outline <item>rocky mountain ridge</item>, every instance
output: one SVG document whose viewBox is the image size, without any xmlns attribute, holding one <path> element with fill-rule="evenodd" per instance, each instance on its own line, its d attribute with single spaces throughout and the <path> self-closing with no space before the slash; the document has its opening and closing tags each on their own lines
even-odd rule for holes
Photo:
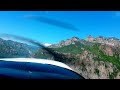
<svg viewBox="0 0 120 90">
<path fill-rule="evenodd" d="M 86 40 L 86 41 L 91 42 L 95 42 L 109 45 L 114 46 L 120 46 L 120 40 L 116 38 L 112 37 L 108 38 L 107 37 L 99 36 L 95 38 L 93 36 L 89 35 Z"/>
<path fill-rule="evenodd" d="M 84 44 L 89 42 L 94 43 L 100 43 L 109 45 L 114 46 L 120 46 L 120 40 L 116 38 L 112 37 L 108 38 L 101 36 L 99 36 L 95 38 L 93 36 L 89 35 L 84 41 L 84 39 L 80 39 L 77 37 L 73 37 L 64 41 L 65 40 L 60 41 L 58 44 L 54 44 L 48 47 L 55 47 L 53 48 L 57 47 L 68 46 L 66 45 L 75 44 L 77 42 L 83 43 Z"/>
<path fill-rule="evenodd" d="M 31 56 L 37 49 L 37 48 L 30 45 L 27 45 L 27 44 L 14 41 L 10 40 L 5 40 L 1 38 L 0 39 L 0 58 L 5 58 L 9 57 L 7 58 L 16 57 L 31 57 Z"/>
<path fill-rule="evenodd" d="M 87 39 L 80 39 L 76 37 L 73 37 L 70 39 L 60 41 L 58 44 L 54 44 L 48 47 L 49 48 L 54 51 L 54 52 L 56 56 L 57 54 L 56 59 L 46 51 L 41 48 L 35 50 L 37 51 L 33 52 L 35 48 L 31 48 L 31 47 L 25 44 L 16 42 L 10 40 L 6 40 L 0 39 L 0 54 L 2 57 L 7 55 L 9 57 L 15 55 L 15 57 L 18 56 L 25 56 L 29 57 L 32 56 L 36 58 L 46 59 L 50 59 L 59 61 L 64 63 L 70 66 L 73 70 L 77 72 L 87 79 L 120 79 L 120 52 L 119 39 L 113 38 L 109 38 L 101 37 L 93 38 L 92 36 L 88 36 Z M 108 42 L 110 43 L 107 43 Z M 113 44 L 110 44 L 111 43 Z"/>
<path fill-rule="evenodd" d="M 52 45 L 49 47 L 53 49 L 58 53 L 60 53 L 61 57 L 65 57 L 65 59 L 63 58 L 65 60 L 61 60 L 61 62 L 65 63 L 70 66 L 74 70 L 84 76 L 85 78 L 90 79 L 120 79 L 120 45 L 120 40 L 116 38 L 108 38 L 100 36 L 95 38 L 91 37 L 93 36 L 88 36 L 85 40 L 77 38 L 78 37 L 72 37 L 71 39 L 67 39 L 66 41 L 63 40 L 61 41 L 57 44 Z"/>
</svg>

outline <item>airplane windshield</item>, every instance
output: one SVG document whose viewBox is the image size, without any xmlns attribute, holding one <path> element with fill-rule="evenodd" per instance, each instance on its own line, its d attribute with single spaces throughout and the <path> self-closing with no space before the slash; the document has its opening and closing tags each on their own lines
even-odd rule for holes
<svg viewBox="0 0 120 90">
<path fill-rule="evenodd" d="M 119 22 L 120 24 L 120 12 L 116 11 L 81 11 L 4 11 L 0 11 L 0 60 L 11 60 L 16 61 L 15 63 L 22 59 L 19 58 L 24 58 L 23 61 L 26 60 L 32 62 L 33 59 L 35 63 L 36 62 L 40 60 L 45 60 L 50 63 L 48 64 L 53 64 L 52 60 L 53 61 L 60 62 L 59 66 L 62 65 L 66 67 L 65 65 L 69 66 L 70 70 L 73 70 L 87 79 L 120 79 L 120 27 Z M 33 70 L 37 70 L 37 65 L 41 68 L 40 64 L 33 64 L 35 69 L 31 69 Z M 45 67 L 51 67 L 49 65 Z M 62 71 L 60 68 L 56 70 L 60 70 Z M 37 75 L 36 73 L 32 76 Z M 44 61 L 41 63 L 45 63 Z M 29 69 L 29 67 L 25 68 Z M 55 67 L 53 67 L 56 71 Z M 12 65 L 14 64 L 9 63 Z M 5 62 L 4 65 L 6 65 Z M 30 65 L 32 64 L 27 64 Z"/>
</svg>

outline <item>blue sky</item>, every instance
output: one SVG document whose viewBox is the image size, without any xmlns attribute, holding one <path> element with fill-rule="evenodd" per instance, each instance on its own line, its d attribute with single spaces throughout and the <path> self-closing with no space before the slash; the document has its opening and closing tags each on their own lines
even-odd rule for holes
<svg viewBox="0 0 120 90">
<path fill-rule="evenodd" d="M 68 39 L 74 36 L 84 39 L 89 35 L 91 35 L 95 37 L 100 36 L 111 37 L 115 37 L 120 39 L 120 12 L 116 11 L 0 11 L 0 33 L 4 33 L 17 35 L 22 36 L 29 38 L 34 39 L 43 43 L 48 43 L 52 44 L 60 42 L 59 41 Z M 60 21 L 69 23 L 73 25 L 79 29 L 79 31 L 74 31 L 60 27 L 37 21 L 31 19 L 25 18 L 26 15 L 39 16 L 46 17 L 52 19 L 58 20 Z"/>
</svg>

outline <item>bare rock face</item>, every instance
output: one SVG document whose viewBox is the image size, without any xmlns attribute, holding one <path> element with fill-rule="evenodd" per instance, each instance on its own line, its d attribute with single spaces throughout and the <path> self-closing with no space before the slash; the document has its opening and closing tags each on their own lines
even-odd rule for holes
<svg viewBox="0 0 120 90">
<path fill-rule="evenodd" d="M 101 45 L 100 48 L 105 54 L 109 56 L 113 56 L 114 55 L 113 48 L 111 46 L 107 45 Z"/>
<path fill-rule="evenodd" d="M 107 70 L 104 66 L 104 64 L 102 64 L 98 66 L 99 74 L 99 78 L 102 79 L 107 79 L 108 77 L 107 78 L 108 74 Z"/>
<path fill-rule="evenodd" d="M 106 54 L 106 55 L 113 56 L 113 52 L 111 48 L 109 47 L 108 47 L 104 50 Z"/>
<path fill-rule="evenodd" d="M 120 79 L 120 72 L 119 72 L 116 77 L 115 79 Z"/>
<path fill-rule="evenodd" d="M 75 37 L 70 38 L 72 39 L 68 39 L 65 41 L 63 40 L 58 43 L 59 44 L 54 44 L 49 47 L 54 48 L 65 46 L 72 44 L 76 44 L 74 43 L 79 42 L 79 38 Z"/>
<path fill-rule="evenodd" d="M 92 42 L 94 40 L 93 36 L 89 35 L 86 40 L 87 41 Z"/>
<path fill-rule="evenodd" d="M 91 36 L 87 36 L 89 37 L 85 40 L 91 42 L 95 42 L 109 45 L 114 46 L 120 46 L 120 40 L 116 38 L 106 38 L 101 36 L 94 38 Z"/>
<path fill-rule="evenodd" d="M 83 54 L 80 55 L 80 60 L 85 59 L 86 59 L 87 55 L 89 54 L 88 51 L 84 51 Z"/>
<path fill-rule="evenodd" d="M 115 38 L 107 38 L 100 36 L 96 38 L 93 38 L 93 36 L 89 35 L 86 40 L 81 40 L 76 37 L 72 37 L 71 39 L 66 39 L 68 40 L 64 41 L 63 40 L 59 43 L 55 45 L 59 47 L 66 46 L 72 44 L 73 44 L 77 47 L 81 48 L 81 52 L 76 54 L 72 56 L 72 51 L 70 55 L 70 53 L 64 53 L 65 56 L 69 58 L 73 57 L 73 56 L 77 57 L 77 60 L 75 59 L 72 60 L 74 61 L 70 63 L 65 63 L 68 64 L 69 64 L 70 67 L 77 72 L 87 79 L 109 79 L 111 78 L 120 79 L 120 71 L 118 69 L 119 65 L 116 63 L 120 63 L 118 61 L 120 61 L 120 40 Z M 79 51 L 72 47 L 74 51 L 79 52 Z M 69 59 L 68 59 L 68 60 L 73 61 Z M 66 48 L 65 50 L 67 50 Z M 116 61 L 114 61 L 115 59 Z"/>
<path fill-rule="evenodd" d="M 72 44 L 75 44 L 75 42 L 79 41 L 79 38 L 75 37 L 70 38 L 72 39 L 68 39 L 64 42 L 64 46 Z"/>
<path fill-rule="evenodd" d="M 63 44 L 66 46 L 67 45 L 74 44 L 74 40 L 73 43 L 71 39 L 67 39 L 69 40 L 65 40 L 67 41 Z"/>
<path fill-rule="evenodd" d="M 73 37 L 64 41 L 65 40 L 60 41 L 58 44 L 54 44 L 48 47 L 54 48 L 53 47 L 55 48 L 65 46 L 72 44 L 75 44 L 76 42 L 80 42 L 80 43 L 88 45 L 86 44 L 90 44 L 91 43 L 89 42 L 96 43 L 101 43 L 107 45 L 120 47 L 120 40 L 116 38 L 108 38 L 101 36 L 95 38 L 91 35 L 89 35 L 86 39 L 86 40 L 79 39 L 78 37 Z M 88 41 L 89 43 L 87 43 Z M 85 43 L 85 41 L 86 41 L 86 42 Z"/>
<path fill-rule="evenodd" d="M 70 65 L 71 67 L 72 68 L 83 76 L 87 79 L 109 79 L 109 74 L 113 73 L 115 68 L 112 63 L 108 62 L 101 61 L 97 60 L 96 61 L 92 58 L 95 57 L 88 51 L 83 51 L 83 52 L 80 56 L 79 65 L 75 66 L 74 65 Z"/>
<path fill-rule="evenodd" d="M 72 37 L 71 40 L 74 41 L 79 41 L 79 38 L 75 37 Z"/>
</svg>

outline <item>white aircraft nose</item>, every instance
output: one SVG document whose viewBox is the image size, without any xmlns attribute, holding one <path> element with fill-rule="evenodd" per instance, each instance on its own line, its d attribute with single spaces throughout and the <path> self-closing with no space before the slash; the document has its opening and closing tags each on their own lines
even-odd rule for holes
<svg viewBox="0 0 120 90">
<path fill-rule="evenodd" d="M 21 62 L 29 62 L 34 63 L 47 64 L 55 65 L 61 67 L 71 70 L 72 70 L 69 66 L 61 62 L 50 60 L 46 59 L 42 59 L 30 58 L 2 58 L 4 59 L 1 58 L 0 60 L 8 61 Z"/>
</svg>

